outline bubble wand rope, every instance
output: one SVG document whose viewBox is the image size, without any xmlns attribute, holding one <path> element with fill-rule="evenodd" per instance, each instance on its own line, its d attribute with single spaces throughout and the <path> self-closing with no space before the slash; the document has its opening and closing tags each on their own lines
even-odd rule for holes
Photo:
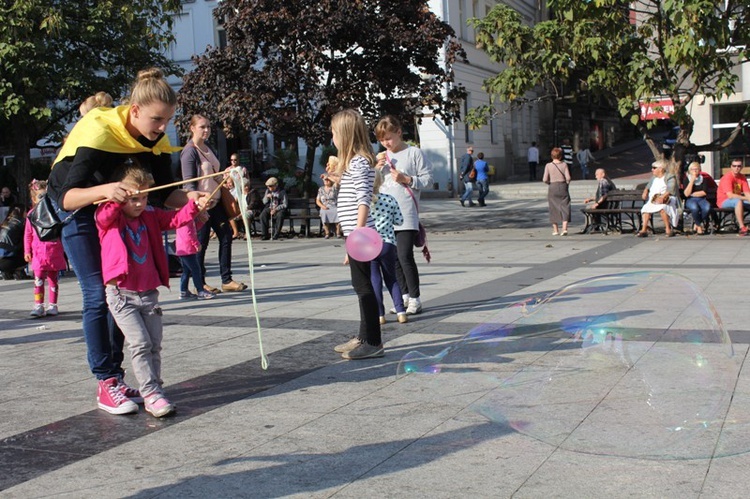
<svg viewBox="0 0 750 499">
<path fill-rule="evenodd" d="M 137 195 L 145 193 L 149 193 L 155 191 L 192 182 L 220 175 L 224 175 L 226 173 L 223 171 L 194 178 L 188 179 L 154 187 L 143 190 L 136 190 L 132 195 Z M 103 203 L 107 201 L 107 199 L 101 199 L 94 202 L 93 204 L 96 205 Z"/>
<path fill-rule="evenodd" d="M 208 198 L 209 200 L 213 198 L 213 197 L 226 182 L 230 177 L 226 176 L 217 186 L 209 195 Z"/>
<path fill-rule="evenodd" d="M 253 254 L 251 240 L 250 236 L 251 232 L 249 225 L 247 213 L 248 213 L 247 201 L 244 193 L 245 179 L 240 168 L 237 167 L 226 170 L 233 181 L 235 192 L 239 205 L 246 236 L 246 244 L 248 255 L 248 267 L 250 278 L 250 286 L 253 308 L 258 336 L 260 357 L 262 370 L 267 370 L 269 364 L 263 348 L 262 335 L 255 291 Z"/>
</svg>

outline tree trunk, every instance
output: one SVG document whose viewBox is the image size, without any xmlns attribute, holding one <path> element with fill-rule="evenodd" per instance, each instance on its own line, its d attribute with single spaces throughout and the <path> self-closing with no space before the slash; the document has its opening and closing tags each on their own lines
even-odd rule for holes
<svg viewBox="0 0 750 499">
<path fill-rule="evenodd" d="M 315 196 L 318 192 L 310 192 L 313 187 L 312 175 L 314 167 L 315 155 L 318 145 L 319 144 L 308 144 L 307 147 L 306 159 L 305 163 L 303 179 L 303 197 L 308 199 Z"/>
<path fill-rule="evenodd" d="M 14 156 L 12 172 L 16 180 L 19 192 L 19 201 L 26 206 L 30 204 L 27 187 L 31 180 L 30 145 L 30 138 L 27 132 L 27 126 L 14 120 L 11 120 L 11 146 Z"/>
</svg>

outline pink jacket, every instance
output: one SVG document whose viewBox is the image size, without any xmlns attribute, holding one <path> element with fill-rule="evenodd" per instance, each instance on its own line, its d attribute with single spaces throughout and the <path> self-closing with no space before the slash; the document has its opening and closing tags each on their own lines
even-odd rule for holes
<svg viewBox="0 0 750 499">
<path fill-rule="evenodd" d="M 119 279 L 128 272 L 128 252 L 121 234 L 125 231 L 126 219 L 121 209 L 121 204 L 113 202 L 108 202 L 99 206 L 96 211 L 95 217 L 102 249 L 102 267 L 104 283 Z M 162 231 L 178 228 L 192 221 L 199 211 L 195 202 L 190 201 L 178 211 L 168 211 L 148 206 L 140 217 L 146 227 L 149 236 L 150 252 L 158 272 L 161 284 L 169 288 L 169 273 L 167 257 L 161 236 Z"/>
<path fill-rule="evenodd" d="M 175 254 L 178 256 L 184 256 L 196 254 L 201 251 L 202 247 L 198 237 L 198 232 L 205 223 L 196 219 L 192 222 L 180 227 L 176 230 L 175 249 Z"/>
<path fill-rule="evenodd" d="M 32 255 L 31 265 L 35 274 L 45 271 L 55 271 L 64 270 L 68 267 L 65 259 L 63 246 L 61 240 L 49 241 L 50 242 L 41 241 L 28 218 L 25 223 L 24 242 L 24 255 Z"/>
</svg>

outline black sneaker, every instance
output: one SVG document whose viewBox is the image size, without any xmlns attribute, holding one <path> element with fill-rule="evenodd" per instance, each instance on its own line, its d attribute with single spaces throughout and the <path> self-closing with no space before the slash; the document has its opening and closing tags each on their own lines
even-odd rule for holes
<svg viewBox="0 0 750 499">
<path fill-rule="evenodd" d="M 384 357 L 384 349 L 382 344 L 375 346 L 363 342 L 361 345 L 350 351 L 342 353 L 342 358 L 350 360 L 355 360 Z"/>
</svg>

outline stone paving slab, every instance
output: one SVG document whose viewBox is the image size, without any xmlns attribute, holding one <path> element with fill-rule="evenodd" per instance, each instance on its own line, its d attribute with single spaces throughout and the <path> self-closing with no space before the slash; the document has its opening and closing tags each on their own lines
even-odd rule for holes
<svg viewBox="0 0 750 499">
<path fill-rule="evenodd" d="M 746 308 L 737 304 L 750 262 L 750 240 L 730 235 L 638 239 L 629 234 L 552 237 L 547 225 L 545 200 L 495 200 L 485 209 L 462 210 L 455 199 L 422 202 L 433 261 L 429 266 L 419 256 L 425 312 L 402 326 L 394 321 L 385 324 L 386 358 L 346 363 L 331 349 L 356 331 L 358 312 L 339 240 L 305 239 L 253 243 L 258 303 L 269 370 L 260 369 L 258 341 L 249 293 L 223 295 L 209 302 L 179 302 L 174 291 L 164 290 L 165 328 L 163 373 L 168 391 L 180 408 L 176 417 L 160 421 L 142 412 L 133 416 L 112 416 L 96 409 L 94 383 L 88 372 L 80 329 L 80 295 L 73 275 L 61 281 L 61 317 L 27 320 L 32 300 L 32 282 L 0 280 L 0 497 L 469 497 L 745 497 L 748 486 L 748 435 L 732 435 L 737 455 L 693 460 L 639 459 L 566 451 L 491 421 L 468 408 L 490 388 L 458 386 L 452 395 L 417 390 L 395 372 L 402 356 L 415 349 L 434 354 L 493 317 L 503 307 L 589 277 L 638 270 L 674 270 L 691 278 L 714 303 L 743 361 L 750 338 Z M 737 379 L 737 401 L 729 415 L 736 420 L 750 419 L 750 380 L 744 368 Z M 234 243 L 235 278 L 248 282 L 243 243 Z M 612 435 L 618 445 L 638 428 L 635 423 Z M 569 426 L 576 413 L 575 407 L 558 415 L 561 427 Z M 576 386 L 568 386 L 561 398 L 576 396 Z M 209 265 L 209 281 L 217 280 L 215 265 Z M 209 261 L 215 262 L 216 247 L 209 245 Z"/>
</svg>

